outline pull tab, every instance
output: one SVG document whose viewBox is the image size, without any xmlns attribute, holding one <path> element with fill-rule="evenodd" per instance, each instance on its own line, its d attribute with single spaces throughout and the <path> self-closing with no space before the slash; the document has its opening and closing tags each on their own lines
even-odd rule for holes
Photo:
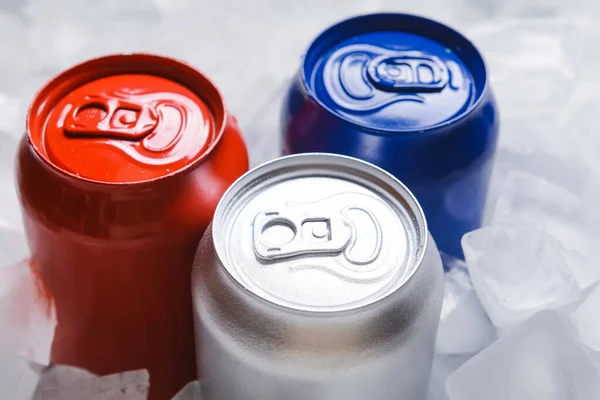
<svg viewBox="0 0 600 400">
<path fill-rule="evenodd" d="M 400 53 L 395 55 L 386 54 L 372 59 L 367 65 L 367 75 L 372 83 L 381 90 L 391 92 L 440 92 L 447 85 L 449 78 L 448 67 L 437 57 L 423 54 L 415 55 L 408 53 L 404 54 Z"/>
<path fill-rule="evenodd" d="M 328 215 L 307 213 L 286 208 L 281 210 L 273 210 L 260 212 L 255 216 L 253 224 L 253 241 L 255 254 L 260 259 L 267 261 L 305 254 L 314 254 L 341 253 L 350 241 L 352 234 L 350 223 L 339 213 Z M 270 230 L 274 234 L 269 234 Z"/>
<path fill-rule="evenodd" d="M 341 213 L 348 218 L 347 219 L 351 221 L 353 220 L 347 215 L 349 211 L 354 211 L 352 210 L 363 212 L 369 218 L 374 229 L 374 234 L 373 234 L 375 241 L 372 252 L 365 257 L 357 257 L 352 254 L 357 244 L 357 240 L 359 236 L 358 232 L 358 228 L 354 222 L 351 222 L 351 240 L 344 251 L 344 255 L 350 263 L 361 266 L 369 264 L 379 257 L 382 246 L 382 229 L 378 219 L 376 217 L 371 211 L 366 208 L 357 206 L 347 206 Z"/>
<path fill-rule="evenodd" d="M 155 109 L 150 104 L 103 95 L 87 95 L 80 101 L 75 100 L 75 105 L 67 114 L 64 123 L 64 131 L 66 135 L 77 136 L 105 136 L 131 140 L 137 140 L 141 139 L 153 131 L 158 123 L 158 115 Z"/>
</svg>

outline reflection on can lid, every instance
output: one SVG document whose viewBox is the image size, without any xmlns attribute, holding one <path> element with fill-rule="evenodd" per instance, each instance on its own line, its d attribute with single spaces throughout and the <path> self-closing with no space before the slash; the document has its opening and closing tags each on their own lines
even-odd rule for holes
<svg viewBox="0 0 600 400">
<path fill-rule="evenodd" d="M 403 185 L 390 175 L 370 164 L 347 157 L 321 154 L 307 154 L 282 158 L 254 169 L 236 182 L 224 196 L 216 211 L 213 232 L 216 248 L 226 268 L 234 279 L 249 291 L 266 300 L 281 306 L 305 311 L 328 312 L 358 308 L 378 301 L 397 290 L 410 278 L 419 264 L 425 245 L 427 230 L 422 212 L 412 195 Z"/>
<path fill-rule="evenodd" d="M 188 86 L 182 70 L 195 71 L 173 60 L 147 55 L 123 55 L 94 60 L 75 67 L 58 76 L 43 89 L 34 101 L 28 120 L 30 140 L 40 155 L 57 169 L 83 179 L 106 183 L 128 183 L 152 180 L 179 171 L 203 156 L 216 138 L 219 122 L 212 104 L 221 102 L 216 89 L 205 93 Z M 204 85 L 210 86 L 209 82 L 196 71 L 197 77 L 191 79 L 204 79 Z M 167 64 L 175 68 L 171 71 L 165 68 Z M 146 59 L 143 65 L 138 57 Z"/>
<path fill-rule="evenodd" d="M 485 67 L 480 55 L 470 42 L 454 30 L 433 21 L 414 16 L 399 14 L 374 14 L 350 19 L 332 27 L 320 35 L 309 48 L 305 58 L 302 73 L 309 92 L 322 104 L 333 113 L 353 123 L 372 129 L 390 131 L 417 131 L 437 126 L 458 118 L 470 110 L 485 88 Z"/>
</svg>

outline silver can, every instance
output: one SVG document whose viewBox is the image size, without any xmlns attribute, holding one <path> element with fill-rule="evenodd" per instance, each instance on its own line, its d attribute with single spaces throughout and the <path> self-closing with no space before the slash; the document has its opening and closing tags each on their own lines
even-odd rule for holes
<svg viewBox="0 0 600 400">
<path fill-rule="evenodd" d="M 204 380 L 206 400 L 422 400 L 426 398 L 443 293 L 443 269 L 437 248 L 428 231 L 422 210 L 410 191 L 394 177 L 371 164 L 348 157 L 326 154 L 303 154 L 281 158 L 253 169 L 234 183 L 220 201 L 212 223 L 200 243 L 194 266 L 192 285 L 196 331 L 197 362 L 200 376 Z"/>
</svg>

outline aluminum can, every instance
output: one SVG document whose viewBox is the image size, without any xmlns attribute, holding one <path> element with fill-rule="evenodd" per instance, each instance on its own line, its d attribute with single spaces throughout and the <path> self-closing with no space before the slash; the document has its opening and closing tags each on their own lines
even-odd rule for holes
<svg viewBox="0 0 600 400">
<path fill-rule="evenodd" d="M 192 307 L 190 289 L 191 267 L 197 245 L 227 187 L 248 169 L 247 151 L 234 118 L 228 115 L 218 90 L 204 75 L 183 63 L 154 55 L 130 54 L 109 56 L 84 62 L 56 76 L 36 95 L 29 109 L 26 134 L 21 141 L 18 156 L 18 187 L 26 232 L 33 260 L 55 301 L 58 322 L 51 352 L 52 362 L 80 367 L 99 375 L 143 368 L 149 369 L 151 382 L 150 399 L 167 400 L 196 375 Z"/>
<path fill-rule="evenodd" d="M 423 213 L 412 194 L 393 176 L 370 164 L 350 157 L 327 154 L 305 154 L 284 157 L 255 168 L 232 185 L 218 205 L 214 220 L 200 243 L 194 264 L 192 279 L 198 367 L 204 370 L 205 400 L 395 400 L 399 398 L 422 400 L 426 398 L 443 293 L 443 270 L 439 254 L 427 228 Z"/>
<path fill-rule="evenodd" d="M 430 230 L 440 250 L 454 257 L 463 258 L 460 241 L 463 234 L 479 227 L 482 221 L 499 127 L 499 116 L 482 56 L 468 40 L 453 29 L 428 19 L 410 15 L 393 13 L 359 16 L 330 27 L 316 38 L 305 53 L 299 72 L 292 81 L 283 106 L 282 121 L 283 153 L 323 152 L 343 154 L 368 161 L 390 172 L 404 183 L 414 194 L 424 210 Z"/>
</svg>

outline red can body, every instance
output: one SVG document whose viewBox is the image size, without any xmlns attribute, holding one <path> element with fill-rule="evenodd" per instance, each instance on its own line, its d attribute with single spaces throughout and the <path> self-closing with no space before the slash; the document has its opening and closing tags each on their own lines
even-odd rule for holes
<svg viewBox="0 0 600 400">
<path fill-rule="evenodd" d="M 26 231 L 33 260 L 55 300 L 58 321 L 51 356 L 54 362 L 82 367 L 100 375 L 147 367 L 150 373 L 150 400 L 170 399 L 186 382 L 196 379 L 190 281 L 191 266 L 198 240 L 210 222 L 219 199 L 230 184 L 248 169 L 247 151 L 235 120 L 227 114 L 218 90 L 201 73 L 182 63 L 158 56 L 135 54 L 110 56 L 89 61 L 68 70 L 51 81 L 36 96 L 29 111 L 26 134 L 21 143 L 18 156 L 18 185 Z"/>
</svg>

